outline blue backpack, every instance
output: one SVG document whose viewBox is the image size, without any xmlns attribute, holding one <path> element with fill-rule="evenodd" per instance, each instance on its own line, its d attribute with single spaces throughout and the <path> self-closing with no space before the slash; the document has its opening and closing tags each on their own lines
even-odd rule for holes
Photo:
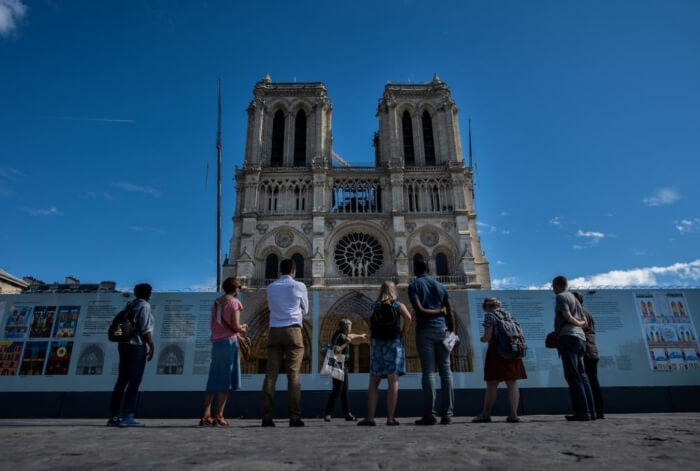
<svg viewBox="0 0 700 471">
<path fill-rule="evenodd" d="M 506 311 L 501 309 L 496 309 L 494 312 L 497 321 L 495 329 L 495 336 L 497 344 L 497 351 L 502 358 L 509 359 L 517 359 L 526 357 L 527 347 L 524 335 L 521 327 L 517 321 Z"/>
</svg>

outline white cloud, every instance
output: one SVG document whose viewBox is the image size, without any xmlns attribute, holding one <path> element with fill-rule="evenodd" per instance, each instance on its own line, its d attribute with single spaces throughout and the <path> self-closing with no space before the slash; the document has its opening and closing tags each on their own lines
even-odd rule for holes
<svg viewBox="0 0 700 471">
<path fill-rule="evenodd" d="M 580 229 L 576 232 L 576 237 L 579 237 L 588 238 L 594 241 L 597 241 L 605 237 L 605 234 L 600 232 L 592 231 L 583 231 Z"/>
<path fill-rule="evenodd" d="M 33 216 L 41 216 L 39 217 L 48 216 L 60 216 L 64 214 L 55 207 L 45 209 L 41 208 L 37 209 L 23 208 L 27 213 Z"/>
<path fill-rule="evenodd" d="M 11 167 L 2 166 L 1 168 L 0 166 L 0 178 L 4 178 L 5 179 L 14 181 L 18 177 L 23 175 L 20 171 Z M 3 1 L 1 0 L 0 0 L 1 3 Z"/>
<path fill-rule="evenodd" d="M 682 219 L 679 221 L 674 221 L 675 228 L 682 234 L 695 233 L 700 229 L 700 218 L 695 218 L 693 219 Z"/>
<path fill-rule="evenodd" d="M 631 287 L 638 286 L 651 287 L 696 285 L 700 280 L 700 259 L 687 263 L 680 262 L 664 267 L 648 267 L 625 270 L 612 270 L 608 272 L 585 277 L 579 277 L 569 280 L 569 285 L 573 288 L 620 287 Z M 541 288 L 549 288 L 549 283 Z"/>
<path fill-rule="evenodd" d="M 502 231 L 501 229 L 501 234 L 505 235 L 509 235 L 511 232 L 511 231 L 507 229 L 503 229 Z"/>
<path fill-rule="evenodd" d="M 562 221 L 560 216 L 556 216 L 552 218 L 549 221 L 550 224 L 557 226 L 561 225 Z"/>
<path fill-rule="evenodd" d="M 574 244 L 572 247 L 572 248 L 577 250 L 581 250 L 586 248 L 586 246 L 577 244 Z"/>
<path fill-rule="evenodd" d="M 26 15 L 27 8 L 21 0 L 0 0 L 0 36 L 6 36 L 12 33 L 17 27 L 17 23 Z"/>
<path fill-rule="evenodd" d="M 501 289 L 516 288 L 517 278 L 513 277 L 506 277 L 502 278 L 492 279 L 491 282 L 492 289 L 497 289 L 495 290 Z"/>
<path fill-rule="evenodd" d="M 658 188 L 655 193 L 651 196 L 643 197 L 643 203 L 651 207 L 671 204 L 675 202 L 680 196 L 678 192 L 675 188 L 671 187 Z"/>
<path fill-rule="evenodd" d="M 147 194 L 153 196 L 157 198 L 161 198 L 161 192 L 153 188 L 141 186 L 126 182 L 113 182 L 109 184 L 112 186 L 112 187 L 122 189 L 129 192 L 135 192 Z"/>
<path fill-rule="evenodd" d="M 188 291 L 201 292 L 212 292 L 216 291 L 215 287 L 216 283 L 216 279 L 214 277 L 206 278 L 203 282 L 193 284 L 188 287 Z"/>
<path fill-rule="evenodd" d="M 496 226 L 484 222 L 478 221 L 476 222 L 477 226 L 482 227 L 489 230 L 490 231 L 496 231 Z"/>
<path fill-rule="evenodd" d="M 503 265 L 506 263 L 500 260 L 497 260 L 496 263 L 496 265 Z"/>
<path fill-rule="evenodd" d="M 502 211 L 499 215 L 500 217 L 504 217 L 509 215 L 509 212 L 505 211 Z"/>
</svg>

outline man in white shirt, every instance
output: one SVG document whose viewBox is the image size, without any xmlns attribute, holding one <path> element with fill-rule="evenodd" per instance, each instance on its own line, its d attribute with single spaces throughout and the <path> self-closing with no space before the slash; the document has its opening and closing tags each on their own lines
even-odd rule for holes
<svg viewBox="0 0 700 471">
<path fill-rule="evenodd" d="M 266 376 L 263 385 L 263 408 L 262 427 L 274 426 L 273 417 L 275 387 L 278 373 L 283 362 L 285 363 L 288 382 L 288 413 L 291 427 L 301 427 L 305 425 L 301 418 L 300 399 L 301 393 L 299 375 L 304 354 L 304 347 L 302 333 L 303 316 L 308 313 L 308 296 L 306 286 L 302 283 L 294 280 L 296 272 L 295 262 L 290 259 L 286 259 L 281 262 L 280 268 L 282 276 L 267 287 L 267 296 L 270 313 Z"/>
</svg>

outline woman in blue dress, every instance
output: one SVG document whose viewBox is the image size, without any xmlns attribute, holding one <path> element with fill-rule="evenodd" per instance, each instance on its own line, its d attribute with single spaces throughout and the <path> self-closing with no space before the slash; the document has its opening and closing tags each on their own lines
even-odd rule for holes
<svg viewBox="0 0 700 471">
<path fill-rule="evenodd" d="M 372 304 L 370 375 L 368 398 L 368 408 L 366 418 L 357 423 L 361 426 L 372 426 L 376 425 L 374 418 L 379 395 L 378 388 L 382 378 L 386 378 L 388 382 L 387 395 L 387 425 L 400 425 L 394 416 L 398 397 L 399 383 L 399 376 L 404 375 L 406 371 L 405 364 L 405 348 L 402 340 L 408 331 L 411 321 L 411 316 L 405 305 L 397 301 L 398 295 L 395 283 L 386 280 L 382 285 L 376 303 Z M 388 323 L 382 321 L 388 319 Z"/>
</svg>

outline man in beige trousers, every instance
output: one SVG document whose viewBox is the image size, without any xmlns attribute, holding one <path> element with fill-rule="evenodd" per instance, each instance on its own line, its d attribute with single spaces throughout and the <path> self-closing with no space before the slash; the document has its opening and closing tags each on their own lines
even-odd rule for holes
<svg viewBox="0 0 700 471">
<path fill-rule="evenodd" d="M 304 423 L 301 418 L 300 398 L 301 392 L 299 375 L 304 354 L 304 346 L 302 332 L 303 316 L 308 313 L 308 297 L 306 285 L 294 280 L 296 273 L 295 261 L 286 259 L 281 262 L 280 268 L 282 276 L 267 287 L 267 296 L 270 313 L 266 376 L 263 385 L 263 406 L 262 427 L 276 426 L 273 420 L 274 399 L 277 376 L 283 361 L 286 365 L 287 381 L 289 427 L 303 427 Z"/>
</svg>

